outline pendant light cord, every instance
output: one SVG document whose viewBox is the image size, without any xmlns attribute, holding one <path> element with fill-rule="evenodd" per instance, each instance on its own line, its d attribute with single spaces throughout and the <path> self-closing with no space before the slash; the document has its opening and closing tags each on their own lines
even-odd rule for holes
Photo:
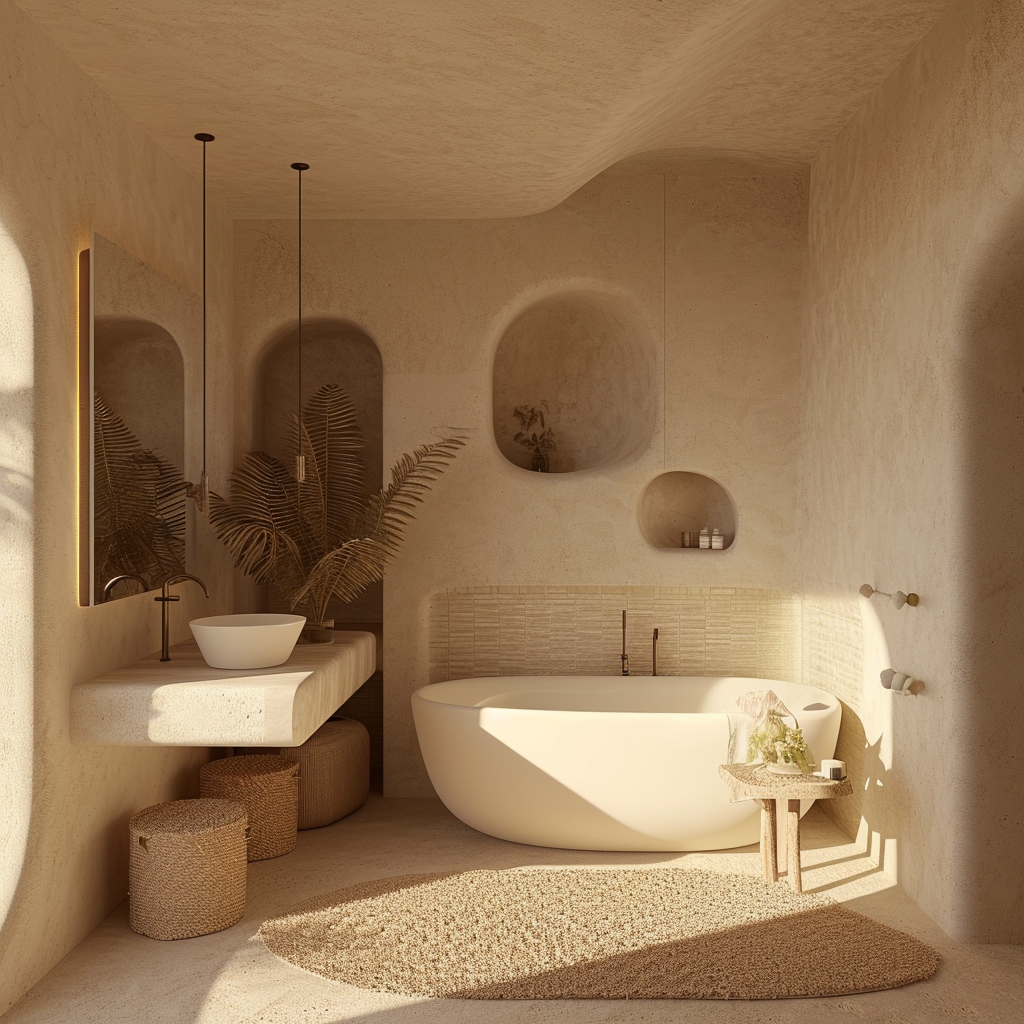
<svg viewBox="0 0 1024 1024">
<path fill-rule="evenodd" d="M 294 163 L 290 166 L 298 172 L 298 320 L 297 343 L 298 354 L 297 361 L 297 432 L 298 450 L 296 458 L 296 478 L 298 483 L 303 483 L 305 479 L 305 470 L 302 437 L 302 336 L 303 316 L 302 265 L 302 171 L 310 169 L 307 163 Z"/>
<path fill-rule="evenodd" d="M 206 172 L 206 151 L 207 143 L 213 141 L 215 137 L 208 133 L 197 133 L 194 138 L 203 143 L 202 186 L 202 363 L 203 378 L 202 401 L 202 468 L 198 501 L 200 511 L 206 512 L 208 493 L 207 453 L 207 195 Z"/>
</svg>

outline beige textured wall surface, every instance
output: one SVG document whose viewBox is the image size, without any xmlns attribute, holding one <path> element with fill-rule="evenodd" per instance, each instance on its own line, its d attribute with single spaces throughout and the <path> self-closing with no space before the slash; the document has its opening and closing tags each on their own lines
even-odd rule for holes
<svg viewBox="0 0 1024 1024">
<path fill-rule="evenodd" d="M 799 301 L 806 233 L 806 169 L 789 164 L 729 158 L 683 162 L 634 161 L 608 170 L 554 210 L 536 216 L 500 221 L 308 222 L 302 233 L 306 314 L 344 316 L 371 334 L 381 350 L 384 369 L 384 465 L 453 426 L 469 433 L 469 444 L 437 484 L 408 532 L 405 546 L 385 584 L 386 791 L 393 796 L 430 795 L 411 721 L 409 694 L 429 681 L 429 609 L 433 596 L 448 589 L 481 586 L 737 586 L 792 591 L 797 580 L 795 517 L 799 414 Z M 562 474 L 534 474 L 508 463 L 497 449 L 492 430 L 492 362 L 499 340 L 518 314 L 545 296 L 579 290 L 605 292 L 628 303 L 655 344 L 657 384 L 646 400 L 655 408 L 656 435 L 636 459 L 604 470 Z M 241 374 L 250 374 L 262 347 L 294 314 L 294 222 L 240 221 L 236 225 L 236 321 Z M 732 549 L 719 553 L 656 549 L 643 540 L 636 517 L 639 500 L 651 478 L 675 469 L 698 471 L 722 483 L 736 503 L 741 531 Z M 236 419 L 240 447 L 252 420 L 252 409 L 239 405 Z"/>
<path fill-rule="evenodd" d="M 75 747 L 69 741 L 69 696 L 72 685 L 159 649 L 159 614 L 150 594 L 88 609 L 77 604 L 77 257 L 96 230 L 195 292 L 200 288 L 201 200 L 198 179 L 186 176 L 13 5 L 0 0 L 0 63 L 5 78 L 0 93 L 0 376 L 0 445 L 2 452 L 0 527 L 0 646 L 4 659 L 0 693 L 0 1013 L 125 898 L 127 879 L 127 819 L 148 804 L 190 792 L 206 750 Z M 230 328 L 230 223 L 211 207 L 211 466 L 216 480 L 226 470 L 232 391 L 225 339 Z M 173 610 L 173 640 L 185 637 L 188 619 L 201 611 L 228 610 L 231 576 L 205 531 L 198 538 L 200 572 L 213 586 L 213 601 L 186 590 Z M 185 468 L 191 479 L 199 478 L 198 451 L 192 450 Z M 184 354 L 187 378 L 200 356 L 194 344 Z M 200 414 L 199 397 L 191 395 L 186 414 L 194 420 Z"/>
<path fill-rule="evenodd" d="M 1020 473 L 1024 348 L 1024 18 L 1016 0 L 960 0 L 819 158 L 812 172 L 806 370 L 805 520 L 806 594 L 821 604 L 804 635 L 825 670 L 840 636 L 852 640 L 859 584 L 921 593 L 920 608 L 896 611 L 885 597 L 861 604 L 862 685 L 858 694 L 856 666 L 837 667 L 833 675 L 860 722 L 871 790 L 864 802 L 867 827 L 896 842 L 900 881 L 926 912 L 955 937 L 983 941 L 1024 942 L 1024 793 L 1017 742 L 1022 716 L 1020 610 L 1024 603 L 1024 476 Z M 924 680 L 926 691 L 916 699 L 893 698 L 879 689 L 878 672 L 889 665 Z"/>
</svg>

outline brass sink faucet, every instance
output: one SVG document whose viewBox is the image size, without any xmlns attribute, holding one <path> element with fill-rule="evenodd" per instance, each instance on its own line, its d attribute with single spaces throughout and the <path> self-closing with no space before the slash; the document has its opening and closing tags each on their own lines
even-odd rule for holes
<svg viewBox="0 0 1024 1024">
<path fill-rule="evenodd" d="M 171 660 L 169 654 L 169 603 L 179 601 L 181 597 L 169 594 L 169 587 L 173 584 L 184 581 L 192 581 L 201 586 L 208 599 L 210 595 L 206 584 L 197 577 L 186 573 L 182 573 L 168 578 L 163 583 L 161 596 L 153 598 L 158 602 L 162 602 L 162 651 L 160 661 L 165 662 Z"/>
</svg>

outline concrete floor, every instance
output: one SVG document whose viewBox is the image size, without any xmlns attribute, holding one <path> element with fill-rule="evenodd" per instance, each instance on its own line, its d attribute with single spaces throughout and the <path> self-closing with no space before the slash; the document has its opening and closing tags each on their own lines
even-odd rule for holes
<svg viewBox="0 0 1024 1024">
<path fill-rule="evenodd" d="M 479 834 L 453 818 L 437 800 L 386 800 L 375 793 L 361 810 L 330 827 L 300 833 L 297 850 L 284 857 L 249 865 L 247 913 L 241 923 L 223 932 L 189 940 L 162 942 L 134 934 L 127 924 L 127 903 L 118 909 L 3 1017 L 3 1024 L 138 1024 L 329 1024 L 334 1021 L 373 1024 L 468 1024 L 528 1021 L 534 1024 L 704 1021 L 737 1024 L 814 1024 L 824 1021 L 879 1024 L 1020 1023 L 1024 1020 L 1024 947 L 960 945 L 949 940 L 874 864 L 815 807 L 804 819 L 804 890 L 826 892 L 859 911 L 917 936 L 939 949 L 944 961 L 934 978 L 897 990 L 834 998 L 761 1002 L 631 1001 L 498 1002 L 418 999 L 379 994 L 326 981 L 275 958 L 254 937 L 262 921 L 305 899 L 359 882 L 388 875 L 531 865 L 670 865 L 759 874 L 757 848 L 706 854 L 620 854 L 554 850 L 517 845 Z"/>
</svg>

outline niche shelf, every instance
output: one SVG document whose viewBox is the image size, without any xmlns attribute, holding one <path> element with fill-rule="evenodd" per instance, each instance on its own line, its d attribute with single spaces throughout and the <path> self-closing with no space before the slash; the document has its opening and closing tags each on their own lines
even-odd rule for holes
<svg viewBox="0 0 1024 1024">
<path fill-rule="evenodd" d="M 648 543 L 657 548 L 687 550 L 696 550 L 703 554 L 710 552 L 696 548 L 682 549 L 681 534 L 686 530 L 696 535 L 705 525 L 710 530 L 717 528 L 724 536 L 723 551 L 734 543 L 737 527 L 737 515 L 734 503 L 726 490 L 714 480 L 701 474 L 684 471 L 671 471 L 658 476 L 648 485 L 640 499 L 638 517 L 641 532 Z"/>
<path fill-rule="evenodd" d="M 544 414 L 544 428 L 538 419 L 529 429 L 530 435 L 549 428 L 556 446 L 548 455 L 548 472 L 565 473 L 607 467 L 634 459 L 650 444 L 661 412 L 651 395 L 658 395 L 656 348 L 639 314 L 624 297 L 582 288 L 549 296 L 524 309 L 511 323 L 497 345 L 492 380 L 494 437 L 500 453 L 510 462 L 526 470 L 534 469 L 531 450 L 514 439 L 520 427 L 514 412 L 518 407 L 535 408 Z"/>
</svg>

